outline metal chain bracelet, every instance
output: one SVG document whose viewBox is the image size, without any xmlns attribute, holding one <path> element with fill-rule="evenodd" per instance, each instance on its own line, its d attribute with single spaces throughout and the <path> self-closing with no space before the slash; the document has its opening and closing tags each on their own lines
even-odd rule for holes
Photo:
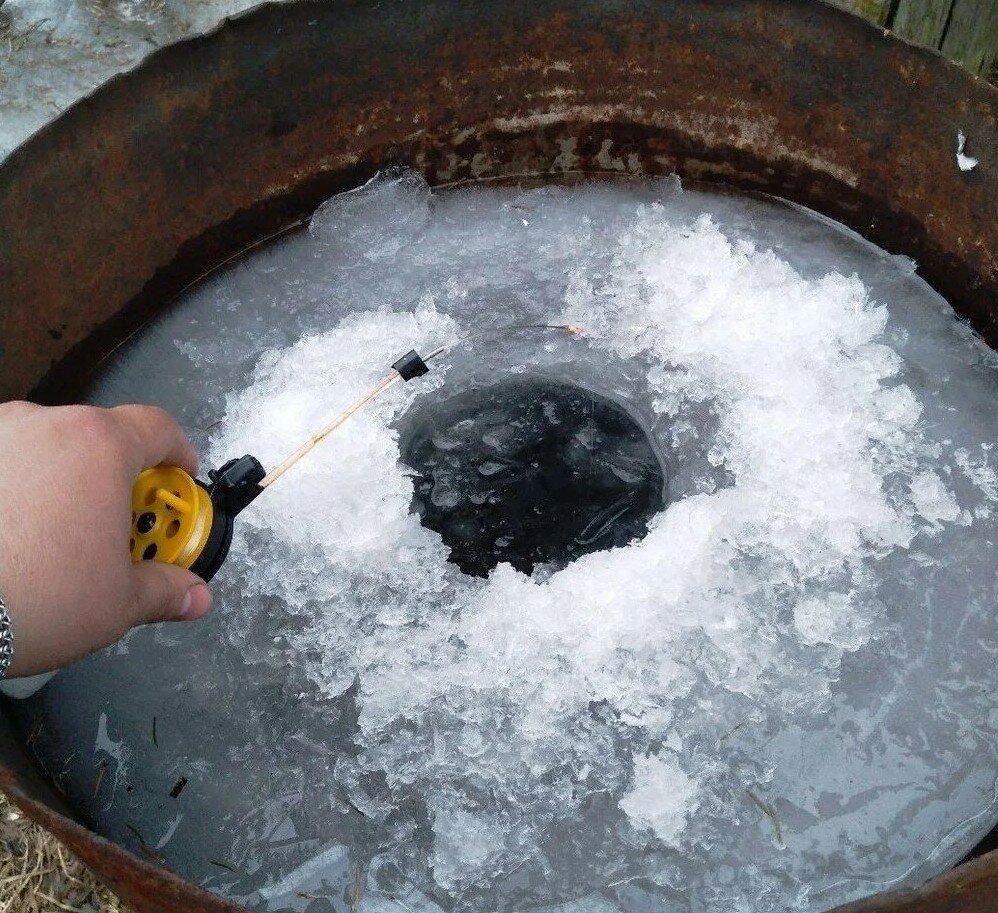
<svg viewBox="0 0 998 913">
<path fill-rule="evenodd" d="M 13 657 L 13 632 L 10 617 L 5 602 L 0 595 L 0 680 L 5 678 Z"/>
</svg>

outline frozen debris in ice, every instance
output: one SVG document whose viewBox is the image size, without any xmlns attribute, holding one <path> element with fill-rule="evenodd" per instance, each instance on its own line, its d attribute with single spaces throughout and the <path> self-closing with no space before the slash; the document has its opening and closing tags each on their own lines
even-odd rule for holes
<svg viewBox="0 0 998 913">
<path fill-rule="evenodd" d="M 348 858 L 347 848 L 339 845 L 334 845 L 323 850 L 276 882 L 259 889 L 259 896 L 268 901 L 273 901 L 294 895 L 303 896 L 311 889 L 321 888 L 347 868 Z"/>
<path fill-rule="evenodd" d="M 776 845 L 782 848 L 784 844 L 782 829 L 777 809 L 772 803 L 765 802 L 756 795 L 753 791 L 746 789 L 745 791 L 748 798 L 769 820 L 773 830 L 773 838 Z"/>
</svg>

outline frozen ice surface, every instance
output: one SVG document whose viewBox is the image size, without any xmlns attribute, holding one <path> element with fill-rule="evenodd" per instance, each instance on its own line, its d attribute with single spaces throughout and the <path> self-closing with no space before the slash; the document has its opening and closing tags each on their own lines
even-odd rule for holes
<svg viewBox="0 0 998 913">
<path fill-rule="evenodd" d="M 305 895 L 331 898 L 328 908 L 595 911 L 818 911 L 895 884 L 914 884 L 956 861 L 995 820 L 998 557 L 998 359 L 903 262 L 810 212 L 773 200 L 680 189 L 675 181 L 541 189 L 481 188 L 433 194 L 413 176 L 395 172 L 321 207 L 311 227 L 210 278 L 184 302 L 134 341 L 93 392 L 95 401 L 152 400 L 174 410 L 203 447 L 208 465 L 250 451 L 271 465 L 373 382 L 402 351 L 460 341 L 426 378 L 399 386 L 304 460 L 243 514 L 229 562 L 216 581 L 217 609 L 206 623 L 145 630 L 54 680 L 24 712 L 69 719 L 42 732 L 37 748 L 101 831 L 134 847 L 140 823 L 152 845 L 173 826 L 161 854 L 181 872 L 261 910 L 305 909 Z M 411 513 L 412 482 L 399 454 L 400 426 L 438 399 L 489 385 L 499 376 L 573 383 L 625 404 L 654 441 L 666 471 L 668 501 L 642 540 L 528 576 L 502 564 L 486 579 L 467 577 L 447 561 L 447 547 Z M 78 755 L 74 731 L 97 732 L 97 713 L 106 714 L 104 735 L 129 749 L 129 774 L 94 791 L 92 759 Z M 512 324 L 581 323 L 586 336 L 502 331 Z M 178 807 L 160 798 L 180 774 L 191 778 Z M 176 382 L 153 387 L 148 364 Z M 149 741 L 150 717 L 159 718 L 158 746 Z"/>
</svg>

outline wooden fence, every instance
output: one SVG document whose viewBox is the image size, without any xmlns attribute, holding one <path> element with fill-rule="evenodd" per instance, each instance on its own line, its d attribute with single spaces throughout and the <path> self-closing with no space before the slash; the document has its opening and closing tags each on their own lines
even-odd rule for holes
<svg viewBox="0 0 998 913">
<path fill-rule="evenodd" d="M 998 74 L 998 0 L 828 0 L 834 5 L 849 10 L 891 31 L 911 43 L 934 49 L 975 73 L 995 81 Z"/>
</svg>

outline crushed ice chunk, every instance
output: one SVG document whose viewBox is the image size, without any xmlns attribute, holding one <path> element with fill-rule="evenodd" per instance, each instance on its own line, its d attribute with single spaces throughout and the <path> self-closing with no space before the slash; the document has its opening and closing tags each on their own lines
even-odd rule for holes
<svg viewBox="0 0 998 913">
<path fill-rule="evenodd" d="M 960 518 L 960 508 L 952 494 L 936 472 L 927 470 L 917 474 L 912 480 L 910 486 L 911 495 L 917 514 L 932 524 L 941 521 L 952 522 Z"/>
<path fill-rule="evenodd" d="M 963 472 L 972 482 L 989 500 L 998 502 L 998 471 L 987 464 L 989 452 L 994 446 L 985 444 L 981 449 L 981 456 L 975 457 L 965 448 L 959 448 L 954 453 L 956 463 Z"/>
<path fill-rule="evenodd" d="M 658 756 L 639 757 L 634 760 L 633 784 L 620 802 L 621 807 L 636 826 L 650 829 L 660 841 L 672 845 L 676 843 L 683 831 L 688 815 L 694 810 L 698 791 L 696 782 L 687 775 L 673 757 L 664 753 Z"/>
<path fill-rule="evenodd" d="M 870 617 L 854 606 L 848 594 L 830 593 L 822 597 L 811 597 L 800 600 L 794 607 L 793 613 L 795 626 L 803 642 L 811 645 L 830 644 L 845 650 L 856 650 L 868 640 L 870 623 Z"/>
<path fill-rule="evenodd" d="M 421 176 L 407 169 L 391 169 L 378 174 L 357 190 L 338 195 L 320 206 L 310 219 L 309 232 L 316 241 L 337 246 L 341 257 L 362 257 L 368 260 L 383 260 L 396 255 L 404 244 L 413 243 L 429 218 L 431 199 L 430 188 Z"/>
<path fill-rule="evenodd" d="M 957 143 L 956 158 L 959 169 L 965 172 L 971 170 L 979 164 L 979 160 L 966 154 L 965 149 L 967 138 L 961 129 L 957 134 Z"/>
<path fill-rule="evenodd" d="M 466 880 L 474 880 L 490 858 L 499 854 L 505 846 L 505 834 L 500 824 L 482 815 L 474 814 L 451 803 L 442 803 L 433 808 L 434 845 L 431 861 L 435 877 L 444 887 L 453 887 Z"/>
</svg>

